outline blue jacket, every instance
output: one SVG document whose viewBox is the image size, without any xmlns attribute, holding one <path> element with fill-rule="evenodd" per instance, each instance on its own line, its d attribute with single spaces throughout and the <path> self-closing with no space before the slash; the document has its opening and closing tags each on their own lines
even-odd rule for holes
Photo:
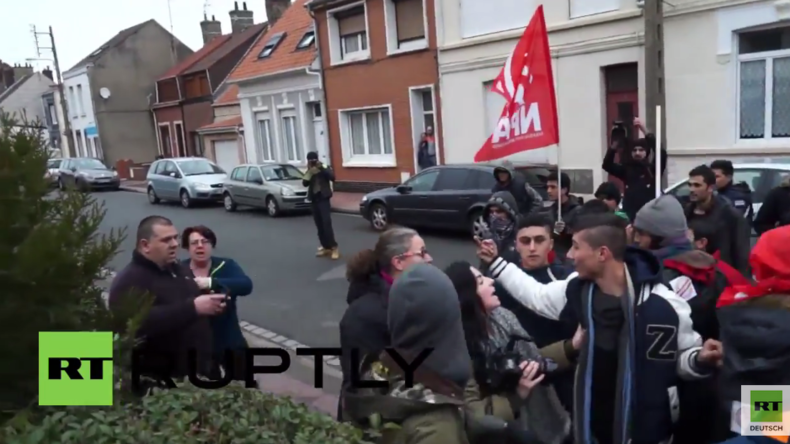
<svg viewBox="0 0 790 444">
<path fill-rule="evenodd" d="M 688 303 L 662 283 L 661 264 L 650 252 L 630 247 L 626 256 L 627 275 L 633 290 L 623 302 L 625 324 L 619 341 L 617 387 L 614 417 L 614 443 L 625 444 L 630 441 L 642 443 L 658 443 L 668 440 L 672 434 L 671 403 L 668 390 L 677 385 L 679 376 L 685 379 L 700 379 L 708 376 L 696 363 L 702 340 L 693 329 Z M 594 354 L 595 323 L 592 316 L 592 302 L 595 284 L 573 273 L 564 280 L 541 284 L 513 264 L 497 257 L 490 269 L 493 277 L 514 297 L 531 310 L 550 319 L 573 319 L 587 331 L 586 344 L 579 357 L 575 385 L 575 410 L 573 415 L 576 444 L 593 444 L 590 422 L 591 410 L 596 407 L 590 405 Z"/>
<path fill-rule="evenodd" d="M 253 281 L 248 277 L 238 263 L 232 259 L 219 257 L 212 257 L 210 270 L 211 286 L 211 292 L 222 293 L 230 296 L 226 309 L 222 314 L 209 318 L 213 336 L 214 351 L 219 352 L 226 349 L 233 349 L 246 348 L 247 344 L 240 327 L 237 312 L 236 298 L 240 296 L 247 296 L 253 291 Z M 184 264 L 189 270 L 189 260 L 185 260 Z"/>
<path fill-rule="evenodd" d="M 754 214 L 753 205 L 752 192 L 749 187 L 744 181 L 739 183 L 731 183 L 725 187 L 717 190 L 719 195 L 725 197 L 740 214 L 745 216 L 750 223 L 753 219 Z"/>
</svg>

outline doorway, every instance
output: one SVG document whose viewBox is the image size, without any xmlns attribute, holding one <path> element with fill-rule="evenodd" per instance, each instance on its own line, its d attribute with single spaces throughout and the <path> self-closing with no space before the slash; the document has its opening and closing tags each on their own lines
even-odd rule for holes
<svg viewBox="0 0 790 444">
<path fill-rule="evenodd" d="M 329 163 L 328 154 L 326 148 L 325 126 L 321 102 L 313 102 L 309 104 L 313 123 L 314 137 L 316 150 L 322 163 L 327 164 Z"/>
<path fill-rule="evenodd" d="M 177 152 L 179 157 L 187 157 L 187 150 L 186 150 L 184 133 L 183 124 L 182 122 L 174 122 L 174 130 L 176 134 L 176 144 Z"/>
<path fill-rule="evenodd" d="M 625 127 L 630 140 L 635 140 L 639 137 L 633 125 L 633 119 L 639 115 L 638 63 L 630 63 L 608 66 L 604 68 L 604 77 L 606 88 L 606 118 L 605 129 L 607 133 L 607 144 L 604 148 L 604 154 L 611 144 L 611 130 L 615 122 L 620 122 Z M 619 179 L 609 176 L 607 180 L 616 184 L 623 191 L 623 183 Z M 622 157 L 627 154 L 621 148 L 615 156 L 615 162 L 620 162 Z"/>
<path fill-rule="evenodd" d="M 170 128 L 169 123 L 159 124 L 159 132 L 162 154 L 165 157 L 173 157 L 172 147 L 171 145 Z"/>
</svg>

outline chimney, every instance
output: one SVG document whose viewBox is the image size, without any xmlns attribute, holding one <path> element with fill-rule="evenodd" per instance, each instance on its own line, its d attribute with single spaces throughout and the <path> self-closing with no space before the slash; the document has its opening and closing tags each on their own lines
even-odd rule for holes
<svg viewBox="0 0 790 444">
<path fill-rule="evenodd" d="M 234 10 L 229 13 L 231 21 L 232 31 L 234 35 L 243 32 L 247 28 L 254 25 L 253 12 L 248 10 L 247 10 L 246 2 L 243 3 L 243 9 L 239 11 L 238 3 L 237 0 L 234 4 Z"/>
<path fill-rule="evenodd" d="M 53 73 L 49 66 L 47 66 L 43 71 L 42 69 L 42 74 L 51 80 L 53 80 L 54 82 Z"/>
<path fill-rule="evenodd" d="M 14 81 L 18 81 L 25 76 L 33 73 L 34 71 L 33 67 L 28 64 L 20 65 L 22 64 L 14 66 L 13 71 Z"/>
<path fill-rule="evenodd" d="M 205 13 L 204 16 L 204 20 L 200 23 L 203 39 L 204 45 L 208 44 L 213 39 L 222 35 L 221 22 L 217 21 L 213 15 L 210 21 Z"/>
<path fill-rule="evenodd" d="M 14 68 L 10 66 L 4 66 L 6 67 L 1 67 L 2 71 L 2 85 L 7 88 L 14 84 L 15 79 L 14 78 Z"/>
<path fill-rule="evenodd" d="M 291 4 L 291 0 L 265 0 L 265 4 L 267 17 L 267 20 L 269 27 L 273 26 L 279 19 L 288 8 Z"/>
</svg>

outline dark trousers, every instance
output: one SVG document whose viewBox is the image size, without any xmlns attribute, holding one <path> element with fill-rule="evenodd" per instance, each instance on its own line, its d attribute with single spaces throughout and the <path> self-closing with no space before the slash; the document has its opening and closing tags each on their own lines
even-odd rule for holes
<svg viewBox="0 0 790 444">
<path fill-rule="evenodd" d="M 332 225 L 331 214 L 331 204 L 330 199 L 322 198 L 316 198 L 311 203 L 311 207 L 320 243 L 324 249 L 329 249 L 336 248 L 337 246 Z"/>
</svg>

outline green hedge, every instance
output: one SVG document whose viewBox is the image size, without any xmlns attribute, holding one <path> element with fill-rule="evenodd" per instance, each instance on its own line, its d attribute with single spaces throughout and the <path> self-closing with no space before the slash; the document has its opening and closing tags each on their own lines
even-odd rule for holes
<svg viewBox="0 0 790 444">
<path fill-rule="evenodd" d="M 0 435 L 0 442 L 10 444 L 191 444 L 371 444 L 359 429 L 336 421 L 328 416 L 311 410 L 288 399 L 233 385 L 217 390 L 201 390 L 187 385 L 180 388 L 157 392 L 138 401 L 110 408 L 87 407 L 55 408 L 44 410 L 43 415 L 32 421 L 21 421 L 22 425 L 7 425 Z"/>
</svg>

